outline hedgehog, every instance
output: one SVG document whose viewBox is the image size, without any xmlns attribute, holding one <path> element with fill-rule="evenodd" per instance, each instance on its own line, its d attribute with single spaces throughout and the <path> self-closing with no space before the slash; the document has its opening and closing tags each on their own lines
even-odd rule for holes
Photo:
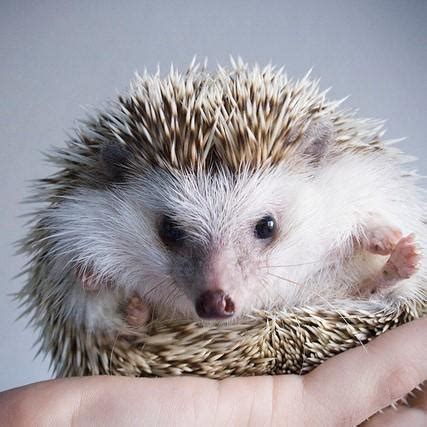
<svg viewBox="0 0 427 427">
<path fill-rule="evenodd" d="M 341 335 L 340 348 L 331 344 L 323 357 L 355 345 L 368 325 L 381 320 L 384 331 L 403 313 L 402 322 L 418 316 L 424 310 L 426 299 L 426 265 L 421 249 L 425 247 L 424 196 L 417 174 L 405 167 L 411 159 L 395 147 L 396 140 L 384 140 L 383 122 L 357 118 L 354 112 L 340 108 L 343 101 L 329 101 L 309 74 L 299 80 L 289 79 L 281 68 L 250 66 L 240 61 L 211 72 L 193 62 L 184 74 L 173 68 L 164 78 L 158 73 L 137 75 L 127 92 L 84 121 L 64 147 L 51 152 L 48 159 L 58 167 L 57 173 L 39 182 L 32 200 L 43 204 L 33 215 L 33 222 L 21 247 L 31 257 L 25 272 L 29 279 L 18 296 L 41 331 L 41 349 L 51 353 L 58 372 L 64 375 L 111 372 L 105 357 L 116 346 L 116 373 L 163 374 L 142 362 L 144 369 L 122 369 L 133 342 L 149 350 L 148 325 L 152 325 L 155 346 L 162 342 L 162 330 L 168 346 L 172 335 L 178 340 L 187 332 L 203 348 L 200 336 L 217 335 L 222 343 L 252 329 L 247 325 L 257 325 L 250 339 L 264 337 L 279 320 L 270 313 L 281 312 L 295 328 L 321 318 L 322 310 L 338 324 L 342 317 L 352 341 Z M 350 328 L 342 313 L 356 312 L 368 320 Z M 190 372 L 181 366 L 168 369 L 168 374 Z M 179 364 L 185 347 L 175 342 Z M 301 362 L 292 369 L 282 367 L 280 371 L 300 372 Z M 213 377 L 225 376 L 205 369 L 198 369 Z M 326 320 L 315 321 L 324 333 Z M 119 347 L 117 336 L 127 336 Z"/>
</svg>

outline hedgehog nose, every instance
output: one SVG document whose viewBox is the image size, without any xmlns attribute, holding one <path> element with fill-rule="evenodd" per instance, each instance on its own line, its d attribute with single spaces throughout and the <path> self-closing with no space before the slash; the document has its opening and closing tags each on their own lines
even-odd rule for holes
<svg viewBox="0 0 427 427">
<path fill-rule="evenodd" d="M 197 314 L 202 318 L 207 319 L 224 319 L 233 316 L 235 307 L 232 300 L 224 291 L 220 290 L 208 290 L 201 294 L 196 301 L 196 306 L 195 306 Z"/>
</svg>

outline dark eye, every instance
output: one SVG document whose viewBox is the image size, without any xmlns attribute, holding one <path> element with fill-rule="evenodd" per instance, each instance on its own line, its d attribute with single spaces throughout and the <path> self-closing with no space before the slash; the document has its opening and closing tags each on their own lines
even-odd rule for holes
<svg viewBox="0 0 427 427">
<path fill-rule="evenodd" d="M 169 217 L 168 216 L 164 216 L 161 221 L 159 227 L 159 235 L 164 244 L 170 246 L 174 246 L 179 245 L 180 241 L 184 239 L 185 235 L 184 231 L 180 228 L 178 224 Z"/>
<path fill-rule="evenodd" d="M 273 237 L 274 234 L 276 229 L 276 222 L 275 220 L 272 216 L 268 215 L 259 220 L 255 227 L 255 236 L 260 239 L 267 239 Z"/>
</svg>

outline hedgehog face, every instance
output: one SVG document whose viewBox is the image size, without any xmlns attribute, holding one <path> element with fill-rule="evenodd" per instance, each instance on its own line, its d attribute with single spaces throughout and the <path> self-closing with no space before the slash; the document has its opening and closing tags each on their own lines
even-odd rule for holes
<svg viewBox="0 0 427 427">
<path fill-rule="evenodd" d="M 295 268 L 308 259 L 312 259 L 325 249 L 321 244 L 321 234 L 311 236 L 309 248 L 304 237 L 314 212 L 319 212 L 318 201 L 308 175 L 289 173 L 285 167 L 269 170 L 232 172 L 225 170 L 198 173 L 189 171 L 168 172 L 154 169 L 143 175 L 105 189 L 79 189 L 61 203 L 54 211 L 52 221 L 60 236 L 53 251 L 62 265 L 75 270 L 89 270 L 101 282 L 130 291 L 136 291 L 161 313 L 169 316 L 211 319 L 234 319 L 255 309 L 269 308 L 276 304 L 290 304 L 302 290 L 297 284 L 315 271 L 316 265 Z"/>
<path fill-rule="evenodd" d="M 279 301 L 295 291 L 289 292 L 289 284 L 278 284 L 278 279 L 269 274 L 269 263 L 292 256 L 288 264 L 296 264 L 294 250 L 288 244 L 292 239 L 293 228 L 296 223 L 298 193 L 294 189 L 304 188 L 305 177 L 291 175 L 283 169 L 274 171 L 254 172 L 247 170 L 236 174 L 225 170 L 208 173 L 180 172 L 176 174 L 154 172 L 130 184 L 129 193 L 140 190 L 144 206 L 152 224 L 153 236 L 157 248 L 167 260 L 166 267 L 169 280 L 169 288 L 147 289 L 148 297 L 155 299 L 153 306 L 173 304 L 178 312 L 194 317 L 222 319 L 233 318 L 257 308 L 266 308 L 270 301 Z M 165 307 L 167 313 L 171 308 Z"/>
</svg>

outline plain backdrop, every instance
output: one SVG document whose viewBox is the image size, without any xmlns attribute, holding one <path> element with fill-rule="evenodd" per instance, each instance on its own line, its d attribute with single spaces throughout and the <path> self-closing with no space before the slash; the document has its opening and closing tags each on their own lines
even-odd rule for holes
<svg viewBox="0 0 427 427">
<path fill-rule="evenodd" d="M 0 186 L 1 200 L 0 223 L 0 390 L 51 377 L 47 362 L 35 357 L 36 349 L 32 347 L 37 334 L 26 326 L 26 320 L 15 321 L 20 309 L 9 295 L 23 285 L 23 278 L 13 279 L 22 269 L 26 259 L 14 255 L 13 243 L 24 235 L 24 219 L 18 217 L 30 208 L 19 204 L 28 192 L 29 181 L 44 177 L 53 170 L 44 160 L 41 152 L 54 145 L 62 145 L 68 133 L 86 113 L 126 88 L 135 71 L 145 68 L 154 72 L 158 63 L 166 73 L 172 62 L 183 70 L 195 54 L 202 60 L 207 56 L 212 69 L 217 63 L 228 64 L 230 53 L 252 63 L 284 65 L 289 75 L 300 77 L 313 66 L 313 77 L 320 77 L 323 88 L 333 86 L 329 96 L 336 99 L 351 95 L 345 106 L 359 108 L 359 115 L 387 119 L 388 137 L 409 137 L 400 147 L 420 158 L 417 167 L 423 175 L 427 173 L 426 125 L 427 1 L 248 1 L 53 1 L 2 1 L 0 5 L 1 80 L 0 85 Z"/>
</svg>

